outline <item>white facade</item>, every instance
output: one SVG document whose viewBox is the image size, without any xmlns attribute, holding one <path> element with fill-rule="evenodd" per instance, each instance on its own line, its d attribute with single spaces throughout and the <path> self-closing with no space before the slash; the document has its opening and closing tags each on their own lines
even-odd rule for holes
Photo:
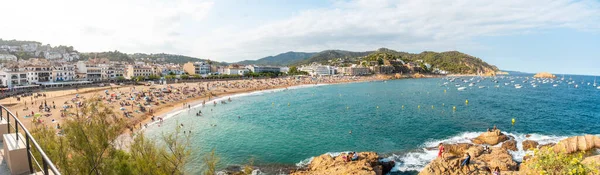
<svg viewBox="0 0 600 175">
<path fill-rule="evenodd" d="M 65 64 L 63 65 L 57 65 L 52 67 L 52 75 L 53 79 L 51 80 L 52 82 L 61 81 L 73 81 L 75 78 L 75 65 Z"/>
<path fill-rule="evenodd" d="M 27 85 L 29 84 L 27 80 L 27 72 L 25 72 L 24 68 L 12 67 L 10 68 L 2 68 L 2 70 L 0 70 L 0 85 L 5 86 L 11 88 L 15 86 L 22 86 Z"/>
<path fill-rule="evenodd" d="M 230 75 L 243 75 L 249 72 L 249 70 L 245 68 L 226 68 L 223 73 L 223 74 Z"/>
<path fill-rule="evenodd" d="M 273 72 L 281 72 L 281 71 L 280 67 L 265 66 L 261 66 L 249 65 L 245 67 L 253 73 Z"/>
<path fill-rule="evenodd" d="M 331 66 L 326 66 L 314 63 L 313 64 L 299 68 L 300 71 L 304 71 L 309 73 L 311 76 L 326 75 L 335 75 L 337 72 L 336 68 Z"/>
</svg>

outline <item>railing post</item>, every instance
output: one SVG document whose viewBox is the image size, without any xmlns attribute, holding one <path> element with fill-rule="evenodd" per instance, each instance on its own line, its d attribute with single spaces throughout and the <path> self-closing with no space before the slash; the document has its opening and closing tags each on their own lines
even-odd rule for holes
<svg viewBox="0 0 600 175">
<path fill-rule="evenodd" d="M 16 135 L 15 133 L 16 137 L 17 142 L 19 139 L 18 130 L 19 126 L 18 128 L 18 122 L 16 122 L 16 119 L 14 123 L 15 123 L 15 131 Z M 13 117 L 15 117 L 14 115 Z"/>
<path fill-rule="evenodd" d="M 8 110 L 6 108 L 7 117 L 6 115 L 7 121 L 7 133 L 10 133 L 10 114 Z"/>
<path fill-rule="evenodd" d="M 30 137 L 27 133 L 26 135 L 26 143 L 27 155 L 28 161 L 30 172 L 30 173 L 34 173 L 33 167 L 31 159 L 31 156 L 30 141 L 29 142 Z"/>
<path fill-rule="evenodd" d="M 45 159 L 41 162 L 43 162 L 43 169 L 44 175 L 48 175 L 49 174 L 48 171 L 48 166 L 46 160 Z"/>
</svg>

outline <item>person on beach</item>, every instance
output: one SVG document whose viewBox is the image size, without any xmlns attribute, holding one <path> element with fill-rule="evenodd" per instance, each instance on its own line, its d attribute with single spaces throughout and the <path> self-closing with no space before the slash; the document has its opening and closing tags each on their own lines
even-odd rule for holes
<svg viewBox="0 0 600 175">
<path fill-rule="evenodd" d="M 464 166 L 466 166 L 467 170 L 470 171 L 471 171 L 469 166 L 471 157 L 468 152 L 467 154 L 466 152 L 466 156 L 465 158 L 461 164 L 460 166 L 462 170 L 463 165 Z"/>
<path fill-rule="evenodd" d="M 500 175 L 500 171 L 499 167 L 496 167 L 492 173 L 494 175 Z"/>
<path fill-rule="evenodd" d="M 355 152 L 352 153 L 353 155 L 351 159 L 353 161 L 354 161 L 358 160 L 358 154 Z"/>
<path fill-rule="evenodd" d="M 443 159 L 443 156 L 445 149 L 442 143 L 439 143 L 438 149 L 439 147 L 438 156 L 438 157 Z"/>
</svg>

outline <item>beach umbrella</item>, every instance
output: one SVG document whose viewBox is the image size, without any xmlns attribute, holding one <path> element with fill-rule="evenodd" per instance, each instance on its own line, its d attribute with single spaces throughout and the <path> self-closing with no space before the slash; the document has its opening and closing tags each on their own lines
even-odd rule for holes
<svg viewBox="0 0 600 175">
<path fill-rule="evenodd" d="M 35 113 L 34 116 L 36 117 L 40 117 L 42 115 L 39 113 Z"/>
<path fill-rule="evenodd" d="M 125 108 L 123 107 L 121 107 L 120 110 L 125 110 Z"/>
</svg>

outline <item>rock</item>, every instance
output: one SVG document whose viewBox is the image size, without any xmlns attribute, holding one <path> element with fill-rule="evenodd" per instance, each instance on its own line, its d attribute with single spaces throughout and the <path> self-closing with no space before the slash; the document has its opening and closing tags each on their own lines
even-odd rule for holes
<svg viewBox="0 0 600 175">
<path fill-rule="evenodd" d="M 523 150 L 532 150 L 537 148 L 539 144 L 538 143 L 538 142 L 530 140 L 526 140 L 522 142 Z"/>
<path fill-rule="evenodd" d="M 584 158 L 581 163 L 585 165 L 591 166 L 595 166 L 600 165 L 600 155 L 594 155 L 596 156 L 592 156 Z"/>
<path fill-rule="evenodd" d="M 496 147 L 491 147 L 491 153 L 484 153 L 482 145 L 460 144 L 451 144 L 447 145 L 443 145 L 447 148 L 454 149 L 454 153 L 462 152 L 463 153 L 450 157 L 446 157 L 443 159 L 437 158 L 427 165 L 418 175 L 430 175 L 447 174 L 451 175 L 458 174 L 488 174 L 488 170 L 498 167 L 503 171 L 513 171 L 517 169 L 517 163 L 512 160 L 512 156 L 505 149 Z M 469 167 L 472 171 L 467 172 L 466 168 L 460 168 L 460 164 L 464 158 L 464 153 L 468 153 L 472 156 Z"/>
<path fill-rule="evenodd" d="M 554 151 L 557 152 L 572 153 L 582 151 L 586 151 L 590 150 L 594 148 L 597 148 L 596 145 L 599 145 L 598 141 L 600 141 L 600 138 L 590 135 L 586 135 L 584 136 L 578 136 L 572 137 L 562 140 L 553 147 Z"/>
<path fill-rule="evenodd" d="M 539 145 L 540 150 L 542 148 L 548 147 L 552 147 L 556 145 L 556 143 L 546 143 L 548 144 Z"/>
<path fill-rule="evenodd" d="M 481 135 L 471 141 L 474 143 L 479 144 L 487 144 L 492 146 L 496 145 L 501 142 L 508 140 L 510 139 L 499 130 L 497 129 L 492 131 L 482 133 Z"/>
<path fill-rule="evenodd" d="M 511 140 L 503 142 L 501 147 L 507 150 L 518 151 L 518 149 L 516 145 L 517 142 L 514 140 Z"/>
<path fill-rule="evenodd" d="M 424 78 L 425 76 L 425 75 L 418 73 L 414 73 L 416 74 L 412 74 L 411 77 L 414 78 Z"/>
<path fill-rule="evenodd" d="M 378 163 L 378 155 L 373 152 L 360 152 L 359 155 L 359 159 L 355 161 L 347 162 L 342 158 L 344 154 L 341 155 L 334 158 L 327 154 L 322 155 L 314 158 L 308 166 L 308 169 L 303 171 L 299 171 L 291 173 L 293 175 L 310 175 L 333 174 L 343 174 L 366 175 L 375 175 L 377 171 L 381 171 L 381 167 Z"/>
<path fill-rule="evenodd" d="M 546 72 L 541 72 L 536 74 L 532 77 L 537 78 L 556 78 L 556 76 L 550 73 Z"/>
</svg>

